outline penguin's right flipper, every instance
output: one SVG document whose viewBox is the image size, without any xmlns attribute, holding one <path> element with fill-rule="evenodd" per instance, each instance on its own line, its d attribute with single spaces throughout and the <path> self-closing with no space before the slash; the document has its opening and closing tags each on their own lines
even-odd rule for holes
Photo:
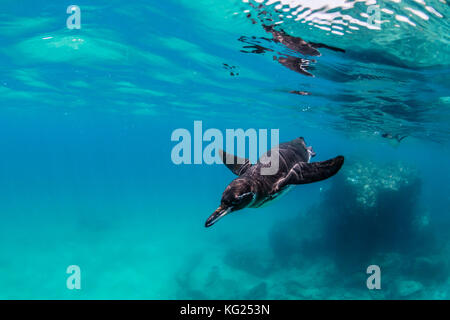
<svg viewBox="0 0 450 320">
<path fill-rule="evenodd" d="M 404 139 L 409 136 L 405 135 L 403 136 L 397 135 L 396 138 L 399 143 Z"/>
<path fill-rule="evenodd" d="M 346 51 L 343 49 L 337 47 L 329 46 L 325 44 L 321 43 L 317 43 L 309 42 L 309 43 L 312 47 L 316 49 L 319 48 L 325 48 L 333 51 L 345 53 Z"/>
<path fill-rule="evenodd" d="M 221 149 L 219 149 L 219 154 L 224 164 L 235 174 L 239 176 L 243 174 L 246 170 L 252 166 L 252 165 L 249 160 L 245 158 L 241 158 L 229 153 L 227 153 Z"/>
<path fill-rule="evenodd" d="M 338 157 L 325 161 L 308 163 L 304 162 L 299 163 L 293 167 L 285 177 L 279 180 L 275 187 L 273 191 L 274 193 L 278 192 L 285 187 L 289 185 L 294 185 L 311 183 L 321 181 L 331 177 L 337 173 L 341 168 L 344 162 L 344 156 L 338 156 Z"/>
</svg>

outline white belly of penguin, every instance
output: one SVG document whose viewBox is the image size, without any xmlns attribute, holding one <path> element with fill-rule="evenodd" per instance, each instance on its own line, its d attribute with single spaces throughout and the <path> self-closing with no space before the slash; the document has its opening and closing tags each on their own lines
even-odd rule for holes
<svg viewBox="0 0 450 320">
<path fill-rule="evenodd" d="M 257 207 L 261 208 L 264 207 L 271 203 L 272 203 L 276 200 L 278 200 L 283 196 L 293 189 L 294 186 L 295 188 L 295 185 L 290 185 L 283 189 L 279 192 L 266 198 L 261 201 L 263 203 L 259 206 Z"/>
</svg>

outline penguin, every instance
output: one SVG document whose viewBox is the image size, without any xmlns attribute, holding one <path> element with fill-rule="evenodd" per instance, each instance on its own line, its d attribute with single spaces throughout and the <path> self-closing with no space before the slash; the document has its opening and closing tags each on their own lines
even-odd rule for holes
<svg viewBox="0 0 450 320">
<path fill-rule="evenodd" d="M 407 135 L 402 136 L 399 134 L 391 135 L 393 134 L 388 133 L 385 133 L 381 134 L 382 137 L 388 139 L 394 139 L 399 143 L 408 136 L 405 136 Z"/>
<path fill-rule="evenodd" d="M 316 182 L 330 178 L 340 170 L 344 162 L 344 156 L 338 156 L 332 159 L 320 162 L 310 162 L 311 158 L 316 155 L 311 146 L 307 147 L 303 137 L 299 137 L 289 142 L 283 143 L 270 150 L 259 159 L 256 164 L 251 164 L 249 160 L 238 157 L 220 150 L 220 155 L 223 162 L 237 177 L 228 185 L 223 193 L 220 206 L 214 212 L 206 221 L 205 227 L 210 227 L 223 217 L 233 212 L 247 208 L 257 208 L 275 199 L 288 190 L 291 186 Z M 262 169 L 272 166 L 273 157 L 278 157 L 278 170 L 272 174 L 262 174 Z M 267 159 L 271 159 L 270 163 Z"/>
<path fill-rule="evenodd" d="M 283 44 L 283 45 L 292 50 L 307 56 L 321 56 L 321 54 L 318 50 L 318 48 L 325 48 L 333 51 L 345 53 L 345 50 L 343 49 L 331 46 L 321 43 L 308 42 L 299 37 L 292 36 L 288 34 L 283 30 L 279 31 L 275 30 L 274 26 L 262 25 L 265 31 L 272 34 L 274 42 Z"/>
</svg>

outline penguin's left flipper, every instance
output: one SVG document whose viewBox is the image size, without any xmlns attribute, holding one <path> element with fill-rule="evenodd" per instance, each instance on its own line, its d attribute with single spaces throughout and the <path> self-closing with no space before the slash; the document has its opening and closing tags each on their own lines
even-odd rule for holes
<svg viewBox="0 0 450 320">
<path fill-rule="evenodd" d="M 344 156 L 338 156 L 338 157 L 328 160 L 320 162 L 314 162 L 310 163 L 302 162 L 296 164 L 288 173 L 285 177 L 279 180 L 275 187 L 274 193 L 278 192 L 285 187 L 289 185 L 307 184 L 324 180 L 331 177 L 337 173 L 341 168 L 344 162 Z"/>
<path fill-rule="evenodd" d="M 235 174 L 239 176 L 243 174 L 248 168 L 252 166 L 252 165 L 249 160 L 245 158 L 241 158 L 229 153 L 227 153 L 221 149 L 219 149 L 219 154 L 223 162 L 230 170 L 231 171 Z"/>
</svg>

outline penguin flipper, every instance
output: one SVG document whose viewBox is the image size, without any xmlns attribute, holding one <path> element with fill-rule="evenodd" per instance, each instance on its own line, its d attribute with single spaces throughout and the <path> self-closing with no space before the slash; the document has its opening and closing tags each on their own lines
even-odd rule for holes
<svg viewBox="0 0 450 320">
<path fill-rule="evenodd" d="M 320 162 L 314 162 L 310 163 L 302 162 L 296 164 L 289 172 L 285 177 L 280 179 L 275 186 L 274 193 L 278 192 L 285 187 L 289 185 L 294 185 L 311 183 L 321 181 L 331 177 L 337 173 L 343 165 L 344 161 L 344 156 L 338 156 L 338 157 L 328 160 Z"/>
<path fill-rule="evenodd" d="M 409 136 L 405 135 L 403 136 L 397 135 L 396 138 L 398 142 L 400 142 L 407 137 Z"/>
<path fill-rule="evenodd" d="M 221 149 L 219 149 L 219 154 L 222 160 L 225 165 L 229 169 L 235 174 L 239 176 L 243 174 L 248 168 L 252 166 L 252 165 L 249 160 L 245 158 L 241 158 L 229 153 L 227 153 Z"/>
<path fill-rule="evenodd" d="M 343 49 L 336 47 L 325 45 L 327 44 L 319 43 L 309 42 L 309 43 L 312 47 L 316 49 L 319 48 L 326 48 L 330 50 L 336 51 L 337 52 L 341 52 L 345 53 L 346 51 Z"/>
</svg>

